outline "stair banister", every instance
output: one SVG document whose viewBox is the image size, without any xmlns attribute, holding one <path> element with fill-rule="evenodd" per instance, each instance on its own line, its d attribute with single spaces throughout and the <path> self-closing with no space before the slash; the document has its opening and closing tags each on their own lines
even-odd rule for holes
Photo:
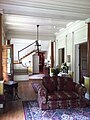
<svg viewBox="0 0 90 120">
<path fill-rule="evenodd" d="M 20 52 L 26 49 L 36 43 L 36 41 L 34 42 L 29 45 L 18 51 L 18 61 L 20 58 L 19 59 L 20 56 Z"/>
</svg>

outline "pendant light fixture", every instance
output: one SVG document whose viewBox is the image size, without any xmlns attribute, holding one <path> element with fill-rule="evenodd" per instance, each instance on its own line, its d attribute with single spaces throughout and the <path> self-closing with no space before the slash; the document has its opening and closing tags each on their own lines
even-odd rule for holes
<svg viewBox="0 0 90 120">
<path fill-rule="evenodd" d="M 37 25 L 37 34 L 36 45 L 35 45 L 37 48 L 36 47 L 38 54 L 40 50 L 39 49 L 40 45 L 41 46 L 38 41 L 39 35 L 39 25 Z"/>
</svg>

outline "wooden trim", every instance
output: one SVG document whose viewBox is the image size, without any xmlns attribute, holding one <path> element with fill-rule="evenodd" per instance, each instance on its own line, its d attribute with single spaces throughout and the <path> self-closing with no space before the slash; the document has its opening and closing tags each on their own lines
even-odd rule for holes
<svg viewBox="0 0 90 120">
<path fill-rule="evenodd" d="M 87 76 L 90 77 L 90 23 L 88 23 L 88 34 L 87 47 Z"/>
<path fill-rule="evenodd" d="M 6 45 L 10 45 L 10 40 L 6 40 Z"/>
<path fill-rule="evenodd" d="M 0 80 L 2 80 L 2 14 L 0 14 Z"/>
<path fill-rule="evenodd" d="M 13 62 L 14 61 L 13 56 L 13 44 L 9 44 L 11 45 L 3 45 L 2 48 L 2 59 L 3 61 L 2 66 L 3 70 L 2 68 L 3 75 L 3 79 L 4 81 L 13 80 L 14 67 Z M 7 62 L 8 58 L 7 53 L 8 49 L 10 49 L 10 56 L 11 54 L 10 58 L 11 62 L 10 67 L 10 73 L 7 73 Z"/>
<path fill-rule="evenodd" d="M 51 42 L 51 68 L 53 68 L 54 64 L 54 49 L 53 42 Z"/>
</svg>

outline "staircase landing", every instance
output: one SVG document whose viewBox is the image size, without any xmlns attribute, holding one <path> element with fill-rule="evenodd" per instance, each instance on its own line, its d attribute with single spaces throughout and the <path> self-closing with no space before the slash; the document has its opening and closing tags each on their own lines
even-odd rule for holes
<svg viewBox="0 0 90 120">
<path fill-rule="evenodd" d="M 14 75 L 14 81 L 28 81 L 29 79 L 29 75 Z"/>
</svg>

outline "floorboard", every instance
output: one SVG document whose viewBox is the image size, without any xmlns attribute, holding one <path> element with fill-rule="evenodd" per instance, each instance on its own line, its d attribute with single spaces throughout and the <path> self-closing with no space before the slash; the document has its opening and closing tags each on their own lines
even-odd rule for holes
<svg viewBox="0 0 90 120">
<path fill-rule="evenodd" d="M 25 120 L 24 115 L 23 106 L 22 105 L 22 101 L 31 100 L 35 100 L 36 99 L 36 95 L 32 87 L 31 83 L 34 82 L 40 82 L 41 84 L 42 80 L 33 79 L 33 80 L 18 82 L 18 94 L 21 99 L 19 99 L 15 101 L 7 101 L 6 105 L 5 112 L 1 114 L 0 112 L 0 120 Z M 87 100 L 87 106 L 89 106 L 90 105 L 90 101 Z"/>
<path fill-rule="evenodd" d="M 41 82 L 41 80 L 31 80 L 23 82 L 18 82 L 18 94 L 21 99 L 20 99 L 13 101 L 7 101 L 5 109 L 5 112 L 4 113 L 0 113 L 0 120 L 25 120 L 24 115 L 23 106 L 22 105 L 22 101 L 31 100 L 35 100 L 36 99 L 36 95 L 31 85 L 32 82 Z"/>
</svg>

